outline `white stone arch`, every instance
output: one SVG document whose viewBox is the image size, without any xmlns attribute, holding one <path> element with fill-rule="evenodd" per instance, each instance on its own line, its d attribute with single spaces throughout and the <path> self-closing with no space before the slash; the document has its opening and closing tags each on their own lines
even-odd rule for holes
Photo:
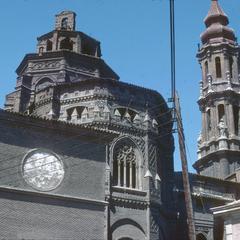
<svg viewBox="0 0 240 240">
<path fill-rule="evenodd" d="M 112 185 L 115 186 L 113 185 L 117 186 L 114 181 L 115 180 L 114 169 L 114 165 L 116 150 L 121 146 L 130 146 L 134 147 L 134 151 L 136 158 L 136 187 L 134 188 L 141 190 L 143 189 L 143 161 L 143 155 L 141 150 L 138 145 L 134 139 L 127 135 L 125 135 L 115 139 L 110 148 L 110 164 L 112 176 Z"/>
<path fill-rule="evenodd" d="M 129 218 L 125 218 L 117 221 L 111 226 L 111 234 L 112 240 L 145 240 L 146 238 L 146 234 L 142 226 L 135 221 Z"/>
</svg>

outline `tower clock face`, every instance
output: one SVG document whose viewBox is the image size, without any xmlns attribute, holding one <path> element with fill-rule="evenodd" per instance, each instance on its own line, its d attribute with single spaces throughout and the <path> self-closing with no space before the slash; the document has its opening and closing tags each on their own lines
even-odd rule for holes
<svg viewBox="0 0 240 240">
<path fill-rule="evenodd" d="M 52 154 L 47 152 L 34 151 L 33 153 L 29 155 L 24 159 L 23 166 L 23 176 L 26 182 L 34 188 L 41 191 L 49 191 L 55 189 L 62 181 L 64 177 L 64 169 L 62 161 L 59 158 Z"/>
</svg>

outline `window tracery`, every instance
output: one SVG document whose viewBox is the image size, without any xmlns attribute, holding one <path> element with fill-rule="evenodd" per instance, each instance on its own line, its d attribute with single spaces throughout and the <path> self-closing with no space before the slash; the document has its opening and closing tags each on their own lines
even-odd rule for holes
<svg viewBox="0 0 240 240">
<path fill-rule="evenodd" d="M 137 188 L 137 167 L 138 169 L 137 163 L 137 159 L 135 147 L 131 145 L 127 145 L 126 143 L 117 148 L 114 155 L 113 170 L 114 185 L 116 185 L 122 187 L 133 188 Z"/>
</svg>

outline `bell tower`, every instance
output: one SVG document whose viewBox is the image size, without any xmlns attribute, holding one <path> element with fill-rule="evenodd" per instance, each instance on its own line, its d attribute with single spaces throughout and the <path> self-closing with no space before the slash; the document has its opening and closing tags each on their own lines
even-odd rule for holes
<svg viewBox="0 0 240 240">
<path fill-rule="evenodd" d="M 202 71 L 202 79 L 200 82 L 200 96 L 198 102 L 202 117 L 202 127 L 200 135 L 198 139 L 198 161 L 193 165 L 199 174 L 225 179 L 235 173 L 240 166 L 240 123 L 239 119 L 240 93 L 239 62 L 239 47 L 233 30 L 228 26 L 229 22 L 228 18 L 220 6 L 218 0 L 212 0 L 210 9 L 204 21 L 206 26 L 206 30 L 201 35 L 202 44 L 199 48 L 197 55 Z"/>
<path fill-rule="evenodd" d="M 64 11 L 59 14 L 56 15 L 56 19 L 55 28 L 57 30 L 62 30 L 75 31 L 75 22 L 76 14 L 74 12 L 70 11 Z"/>
</svg>

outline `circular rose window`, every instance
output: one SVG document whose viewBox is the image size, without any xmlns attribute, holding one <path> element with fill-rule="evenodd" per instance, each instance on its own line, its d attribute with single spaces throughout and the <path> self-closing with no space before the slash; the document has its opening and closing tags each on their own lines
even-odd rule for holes
<svg viewBox="0 0 240 240">
<path fill-rule="evenodd" d="M 54 155 L 50 153 L 46 152 L 39 151 L 35 151 L 30 154 L 28 154 L 23 163 L 23 176 L 26 182 L 32 186 L 32 187 L 42 191 L 49 191 L 54 189 L 60 184 L 63 179 L 64 175 L 64 169 L 62 161 Z"/>
</svg>

